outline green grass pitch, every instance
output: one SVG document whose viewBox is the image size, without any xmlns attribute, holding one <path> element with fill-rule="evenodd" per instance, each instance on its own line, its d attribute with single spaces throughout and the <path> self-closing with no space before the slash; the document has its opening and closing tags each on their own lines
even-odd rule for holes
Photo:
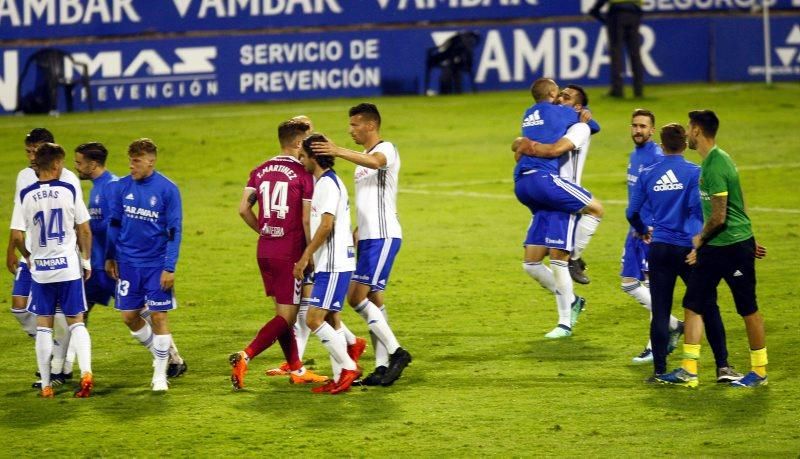
<svg viewBox="0 0 800 459">
<path fill-rule="evenodd" d="M 606 216 L 586 255 L 592 284 L 576 288 L 589 302 L 572 338 L 550 343 L 542 337 L 557 322 L 553 299 L 521 270 L 521 243 L 530 215 L 513 197 L 509 144 L 518 131 L 520 116 L 532 100 L 526 91 L 429 98 L 405 97 L 375 99 L 384 116 L 383 135 L 399 147 L 402 161 L 399 207 L 405 237 L 386 296 L 391 323 L 402 345 L 411 351 L 415 360 L 394 387 L 352 391 L 340 396 L 317 395 L 262 372 L 283 359 L 277 346 L 251 362 L 246 391 L 231 392 L 227 354 L 242 348 L 273 313 L 271 301 L 265 298 L 255 262 L 255 237 L 237 215 L 237 205 L 250 168 L 277 152 L 276 125 L 291 116 L 305 114 L 339 145 L 356 148 L 347 134 L 347 110 L 360 99 L 171 108 L 44 117 L 0 117 L 0 221 L 9 222 L 15 173 L 26 165 L 22 139 L 30 128 L 46 125 L 69 152 L 82 141 L 102 140 L 110 149 L 109 169 L 122 176 L 127 172 L 126 147 L 135 137 L 152 137 L 160 147 L 158 169 L 178 183 L 184 200 L 184 233 L 176 284 L 180 308 L 169 315 L 175 339 L 189 365 L 189 372 L 174 382 L 166 396 L 153 395 L 149 389 L 151 370 L 149 354 L 132 339 L 114 309 L 98 307 L 91 320 L 96 391 L 91 399 L 72 399 L 71 390 L 61 389 L 54 400 L 40 400 L 30 386 L 36 368 L 33 345 L 9 314 L 11 274 L 0 277 L 0 456 L 242 456 L 312 455 L 321 456 L 542 456 L 797 456 L 800 451 L 800 384 L 797 379 L 800 314 L 795 260 L 800 243 L 800 217 L 798 141 L 800 85 L 780 84 L 770 90 L 760 85 L 677 85 L 650 87 L 644 101 L 603 98 L 604 88 L 590 88 L 591 106 L 603 131 L 594 137 L 583 181 L 606 206 Z M 637 106 L 655 110 L 658 126 L 674 121 L 685 123 L 689 109 L 713 108 L 722 119 L 718 142 L 738 163 L 757 238 L 770 252 L 757 266 L 760 304 L 765 315 L 770 363 L 770 386 L 752 391 L 735 391 L 713 383 L 713 361 L 707 344 L 703 349 L 698 390 L 644 385 L 651 367 L 633 367 L 630 360 L 646 343 L 648 313 L 619 289 L 619 260 L 627 224 L 624 220 L 630 113 Z M 732 364 L 744 371 L 750 366 L 743 326 L 726 288 L 719 289 Z M 330 371 L 325 351 L 312 335 L 305 358 L 315 358 L 320 372 Z M 354 312 L 345 310 L 344 319 L 356 334 L 366 336 L 366 325 Z M 341 162 L 336 168 L 352 192 L 352 165 Z M 368 365 L 374 355 L 369 347 L 363 359 Z M 697 152 L 687 151 L 687 158 L 699 163 Z M 677 298 L 674 313 L 682 315 Z"/>
</svg>

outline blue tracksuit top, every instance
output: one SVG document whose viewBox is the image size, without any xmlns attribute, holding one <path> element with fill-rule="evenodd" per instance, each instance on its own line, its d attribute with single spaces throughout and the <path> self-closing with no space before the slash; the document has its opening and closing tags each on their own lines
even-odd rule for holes
<svg viewBox="0 0 800 459">
<path fill-rule="evenodd" d="M 563 137 L 570 126 L 578 122 L 578 113 L 570 107 L 555 105 L 550 102 L 540 102 L 533 105 L 525 112 L 522 123 L 522 136 L 540 143 L 553 144 Z M 534 170 L 552 173 L 558 175 L 559 169 L 558 158 L 541 158 L 523 155 L 514 168 L 514 177 L 515 181 L 519 179 L 525 171 Z"/>
<path fill-rule="evenodd" d="M 692 247 L 692 237 L 702 229 L 703 219 L 699 188 L 700 167 L 687 161 L 682 155 L 665 155 L 662 161 L 644 169 L 632 193 L 626 216 L 638 233 L 644 234 L 647 228 L 639 215 L 646 201 L 651 204 L 653 221 L 653 242 L 661 242 L 686 247 Z"/>
<path fill-rule="evenodd" d="M 661 147 L 652 140 L 641 146 L 637 145 L 631 153 L 627 170 L 628 207 L 631 206 L 633 191 L 636 188 L 640 175 L 644 169 L 662 160 L 664 156 Z M 653 226 L 652 207 L 650 202 L 646 201 L 639 212 L 642 220 L 646 226 Z"/>
<path fill-rule="evenodd" d="M 89 195 L 88 210 L 90 217 L 90 226 L 92 234 L 92 245 L 91 266 L 93 271 L 99 270 L 103 272 L 105 260 L 107 229 L 110 220 L 109 197 L 109 184 L 118 180 L 118 177 L 108 171 L 106 171 L 98 177 L 92 180 L 93 186 Z"/>
<path fill-rule="evenodd" d="M 174 272 L 178 259 L 182 228 L 182 207 L 180 194 L 176 185 L 156 170 L 151 176 L 141 180 L 133 180 L 131 176 L 125 176 L 113 184 L 110 203 L 111 219 L 108 230 L 106 258 L 141 268 L 161 268 L 166 271 Z"/>
</svg>

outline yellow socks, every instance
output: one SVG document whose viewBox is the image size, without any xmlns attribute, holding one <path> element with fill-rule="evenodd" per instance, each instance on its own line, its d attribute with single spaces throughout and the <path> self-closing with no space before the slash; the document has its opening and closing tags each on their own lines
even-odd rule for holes
<svg viewBox="0 0 800 459">
<path fill-rule="evenodd" d="M 686 342 L 683 346 L 683 351 L 684 351 L 682 363 L 682 368 L 688 372 L 692 374 L 697 374 L 697 360 L 699 359 L 701 346 L 700 344 L 686 344 Z"/>
<path fill-rule="evenodd" d="M 756 372 L 761 378 L 765 377 L 767 373 L 766 368 L 767 363 L 768 365 L 767 350 L 765 346 L 764 348 L 756 350 L 751 350 L 750 352 L 752 371 Z"/>
</svg>

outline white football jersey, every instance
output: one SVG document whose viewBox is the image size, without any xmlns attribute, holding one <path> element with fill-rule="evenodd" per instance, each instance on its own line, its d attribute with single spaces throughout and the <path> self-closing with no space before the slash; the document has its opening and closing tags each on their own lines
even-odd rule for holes
<svg viewBox="0 0 800 459">
<path fill-rule="evenodd" d="M 38 283 L 49 283 L 75 280 L 81 277 L 75 225 L 89 221 L 88 210 L 73 185 L 59 180 L 53 180 L 45 182 L 37 182 L 22 190 L 19 197 L 24 225 L 12 225 L 12 229 L 24 231 L 30 244 L 30 269 L 33 280 Z"/>
<path fill-rule="evenodd" d="M 364 154 L 373 154 L 379 152 L 385 156 L 387 161 L 384 167 L 377 169 L 373 169 L 361 166 L 357 166 L 355 170 L 355 192 L 357 212 L 358 234 L 358 240 L 392 238 L 402 238 L 402 232 L 397 213 L 397 198 L 400 163 L 399 154 L 393 143 L 382 141 Z"/>
<path fill-rule="evenodd" d="M 25 222 L 20 207 L 19 209 L 20 192 L 24 189 L 38 182 L 38 178 L 34 170 L 30 167 L 26 167 L 17 174 L 16 185 L 14 196 L 14 205 L 12 213 L 11 228 L 24 226 Z M 59 180 L 67 183 L 73 186 L 79 200 L 83 202 L 82 190 L 79 178 L 71 171 L 62 167 L 62 171 Z M 30 239 L 31 237 L 30 233 L 26 233 L 26 248 L 31 251 Z"/>
<path fill-rule="evenodd" d="M 576 123 L 569 128 L 564 137 L 568 138 L 576 148 L 567 152 L 559 157 L 559 176 L 569 180 L 573 183 L 580 185 L 582 177 L 582 174 L 588 153 L 591 139 L 591 134 L 589 126 L 585 123 Z"/>
<path fill-rule="evenodd" d="M 311 204 L 311 211 L 310 230 L 313 237 L 320 225 L 324 213 L 334 215 L 334 224 L 332 232 L 323 244 L 314 254 L 315 272 L 346 272 L 355 270 L 355 253 L 350 224 L 350 214 L 348 193 L 343 183 L 333 171 L 329 170 L 316 181 Z"/>
</svg>

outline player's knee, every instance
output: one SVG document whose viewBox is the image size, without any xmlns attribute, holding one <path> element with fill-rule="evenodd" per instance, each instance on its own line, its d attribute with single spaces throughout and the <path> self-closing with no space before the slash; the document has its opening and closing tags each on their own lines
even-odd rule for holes
<svg viewBox="0 0 800 459">
<path fill-rule="evenodd" d="M 306 317 L 306 324 L 309 329 L 313 331 L 318 329 L 323 323 L 324 321 L 324 317 L 313 317 L 310 315 Z"/>
<path fill-rule="evenodd" d="M 587 214 L 599 219 L 604 216 L 604 209 L 601 203 L 597 200 L 593 198 L 591 202 L 587 208 Z"/>
<path fill-rule="evenodd" d="M 145 323 L 144 319 L 143 319 L 135 312 L 127 312 L 122 314 L 123 321 L 128 328 L 134 331 L 140 330 Z"/>
</svg>

